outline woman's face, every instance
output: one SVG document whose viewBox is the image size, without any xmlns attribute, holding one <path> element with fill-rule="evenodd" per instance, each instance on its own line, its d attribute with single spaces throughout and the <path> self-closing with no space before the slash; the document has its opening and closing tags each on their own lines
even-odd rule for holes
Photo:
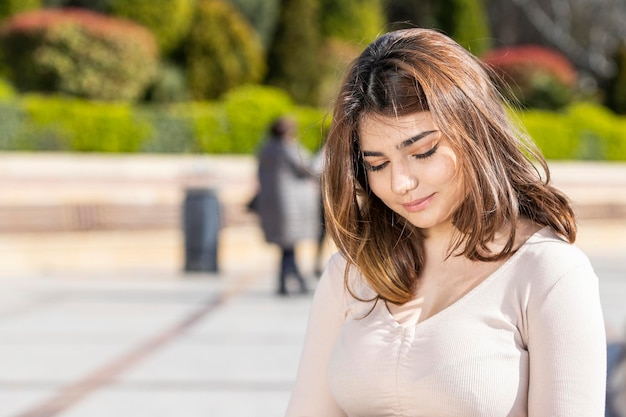
<svg viewBox="0 0 626 417">
<path fill-rule="evenodd" d="M 419 112 L 407 116 L 393 117 L 375 115 L 363 117 L 359 126 L 360 147 L 371 191 L 396 213 L 405 218 L 416 227 L 431 230 L 451 226 L 451 216 L 459 206 L 465 196 L 456 155 L 436 126 L 429 112 Z"/>
</svg>

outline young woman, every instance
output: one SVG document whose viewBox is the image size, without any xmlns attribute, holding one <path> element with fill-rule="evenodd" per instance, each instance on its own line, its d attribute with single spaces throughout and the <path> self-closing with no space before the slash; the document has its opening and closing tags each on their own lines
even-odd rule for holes
<svg viewBox="0 0 626 417">
<path fill-rule="evenodd" d="M 566 197 L 551 186 L 548 167 L 540 153 L 510 121 L 501 98 L 480 62 L 451 39 L 433 30 L 410 29 L 387 33 L 370 45 L 352 65 L 335 105 L 332 128 L 328 136 L 322 181 L 328 232 L 338 247 L 319 283 L 312 306 L 306 340 L 296 382 L 287 413 L 287 417 L 392 416 L 470 416 L 599 417 L 604 415 L 606 364 L 606 342 L 596 276 L 586 256 L 573 245 L 576 235 L 575 215 Z"/>
</svg>

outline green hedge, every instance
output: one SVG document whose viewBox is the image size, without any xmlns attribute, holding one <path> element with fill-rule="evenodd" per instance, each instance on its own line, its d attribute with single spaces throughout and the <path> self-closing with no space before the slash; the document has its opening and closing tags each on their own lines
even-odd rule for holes
<svg viewBox="0 0 626 417">
<path fill-rule="evenodd" d="M 0 101 L 4 101 L 14 99 L 16 96 L 16 92 L 12 84 L 8 82 L 4 79 L 0 78 Z"/>
<path fill-rule="evenodd" d="M 148 138 L 151 128 L 149 124 L 143 123 L 135 116 L 133 106 L 127 103 L 117 103 L 88 101 L 72 98 L 50 98 L 32 95 L 27 95 L 22 101 L 22 107 L 30 117 L 37 128 L 55 131 L 66 145 L 72 150 L 90 152 L 134 152 L 139 150 L 142 143 Z"/>
<path fill-rule="evenodd" d="M 208 153 L 217 154 L 255 154 L 271 121 L 281 115 L 289 115 L 299 122 L 301 142 L 312 151 L 318 150 L 330 122 L 330 115 L 322 109 L 297 105 L 281 90 L 265 86 L 246 86 L 235 89 L 218 101 L 184 102 L 168 105 L 133 105 L 125 103 L 97 102 L 51 96 L 28 95 L 16 97 L 10 93 L 3 94 L 0 82 L 0 150 L 114 152 Z M 561 112 L 538 110 L 524 111 L 516 115 L 548 159 L 626 161 L 626 117 L 617 115 L 600 106 L 587 103 L 578 103 Z"/>
<path fill-rule="evenodd" d="M 229 92 L 225 95 L 223 103 L 228 118 L 229 134 L 232 145 L 231 151 L 235 153 L 244 153 L 248 150 L 255 148 L 261 138 L 265 135 L 265 131 L 272 121 L 281 115 L 294 112 L 295 108 L 291 98 L 283 91 L 278 89 L 255 86 L 250 86 Z"/>
<path fill-rule="evenodd" d="M 128 103 L 99 102 L 56 96 L 25 95 L 19 98 L 0 100 L 0 122 L 4 128 L 0 132 L 0 150 L 55 150 L 89 152 L 148 152 L 181 153 L 247 154 L 254 153 L 265 136 L 267 127 L 277 116 L 290 115 L 299 122 L 301 139 L 306 146 L 313 151 L 321 145 L 325 115 L 320 109 L 296 106 L 284 91 L 270 87 L 256 86 L 245 86 L 233 90 L 220 101 L 188 102 L 169 105 L 132 105 Z"/>
<path fill-rule="evenodd" d="M 548 159 L 593 160 L 614 160 L 626 161 L 626 117 L 619 117 L 605 108 L 591 103 L 575 103 L 559 113 L 540 110 L 529 110 L 521 113 L 520 120 Z"/>
</svg>

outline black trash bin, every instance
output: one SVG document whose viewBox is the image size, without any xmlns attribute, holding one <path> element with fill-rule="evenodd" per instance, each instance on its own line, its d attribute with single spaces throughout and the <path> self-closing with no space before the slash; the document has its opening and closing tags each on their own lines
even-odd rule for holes
<svg viewBox="0 0 626 417">
<path fill-rule="evenodd" d="M 218 272 L 217 256 L 218 250 L 218 235 L 221 224 L 221 208 L 216 194 L 212 189 L 204 188 L 195 188 L 186 190 L 183 211 L 183 218 L 185 253 L 185 271 L 194 272 Z"/>
</svg>

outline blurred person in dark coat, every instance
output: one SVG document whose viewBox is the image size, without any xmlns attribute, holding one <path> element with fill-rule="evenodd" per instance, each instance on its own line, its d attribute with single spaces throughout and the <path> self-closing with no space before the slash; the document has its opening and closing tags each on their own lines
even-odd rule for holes
<svg viewBox="0 0 626 417">
<path fill-rule="evenodd" d="M 266 241 L 278 245 L 282 252 L 277 293 L 281 295 L 288 295 L 287 280 L 291 276 L 298 281 L 300 293 L 308 292 L 307 283 L 297 264 L 295 250 L 297 244 L 303 240 L 316 239 L 319 233 L 320 221 L 319 185 L 318 180 L 312 168 L 311 154 L 296 140 L 297 126 L 294 120 L 282 117 L 272 123 L 265 141 L 258 155 L 258 165 L 259 190 L 257 208 Z"/>
</svg>

